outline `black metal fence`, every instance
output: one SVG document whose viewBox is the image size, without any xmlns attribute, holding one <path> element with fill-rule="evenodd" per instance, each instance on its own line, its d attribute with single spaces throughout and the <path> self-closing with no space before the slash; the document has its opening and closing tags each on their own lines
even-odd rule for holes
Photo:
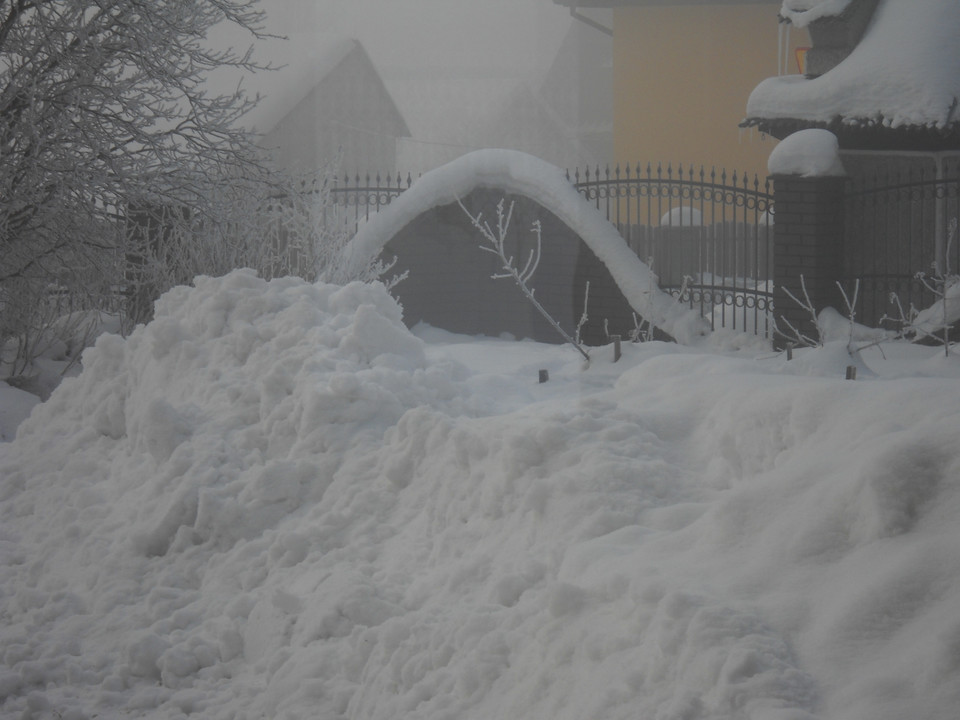
<svg viewBox="0 0 960 720">
<path fill-rule="evenodd" d="M 628 244 L 659 275 L 661 287 L 695 308 L 715 327 L 732 327 L 768 337 L 773 333 L 772 290 L 773 199 L 770 181 L 723 171 L 661 167 L 587 169 L 566 175 L 575 188 L 615 225 Z M 346 175 L 336 178 L 329 193 L 334 203 L 343 210 L 338 220 L 355 228 L 411 186 L 412 175 Z"/>
<path fill-rule="evenodd" d="M 773 198 L 770 180 L 700 168 L 653 167 L 652 165 L 578 172 L 568 178 L 618 229 L 630 247 L 659 275 L 661 287 L 698 310 L 715 327 L 730 327 L 769 337 L 773 331 L 773 264 Z"/>
<path fill-rule="evenodd" d="M 333 203 L 344 211 L 340 213 L 340 221 L 349 226 L 355 228 L 393 200 L 412 185 L 413 179 L 409 172 L 405 178 L 399 173 L 386 175 L 378 174 L 372 176 L 368 174 L 363 176 L 346 174 L 334 178 L 329 192 Z"/>
<path fill-rule="evenodd" d="M 956 224 L 960 214 L 960 157 L 948 158 L 922 163 L 901 163 L 858 174 L 849 181 L 845 204 L 845 234 L 842 281 L 849 291 L 858 280 L 860 287 L 856 319 L 870 325 L 878 325 L 885 316 L 897 318 L 899 311 L 895 298 L 907 313 L 911 307 L 918 309 L 928 307 L 937 301 L 935 287 L 949 276 L 960 272 L 960 240 L 957 236 Z"/>
</svg>

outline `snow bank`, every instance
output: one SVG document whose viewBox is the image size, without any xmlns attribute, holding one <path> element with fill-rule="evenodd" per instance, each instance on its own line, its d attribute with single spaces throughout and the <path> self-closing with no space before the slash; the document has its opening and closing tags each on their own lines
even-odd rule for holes
<svg viewBox="0 0 960 720">
<path fill-rule="evenodd" d="M 755 88 L 748 99 L 747 117 L 769 119 L 786 118 L 828 123 L 838 119 L 850 123 L 879 123 L 886 127 L 915 126 L 943 128 L 957 120 L 955 105 L 960 93 L 960 52 L 954 50 L 960 30 L 960 19 L 955 0 L 880 0 L 873 19 L 863 38 L 846 59 L 822 76 L 812 79 L 794 75 L 766 79 Z M 823 3 L 806 13 L 789 17 L 810 19 L 832 3 Z"/>
<path fill-rule="evenodd" d="M 773 150 L 768 159 L 768 170 L 771 175 L 798 175 L 804 177 L 844 176 L 845 172 L 839 154 L 839 143 L 837 138 L 831 131 L 820 129 L 807 129 L 792 134 L 779 143 Z"/>
<path fill-rule="evenodd" d="M 125 339 L 105 335 L 84 357 L 84 373 L 65 382 L 0 450 L 0 708 L 2 717 L 301 718 L 460 720 L 499 718 L 702 720 L 892 720 L 951 717 L 960 702 L 960 455 L 954 379 L 901 377 L 850 383 L 821 351 L 797 350 L 793 361 L 712 355 L 671 344 L 626 345 L 620 363 L 602 362 L 602 347 L 586 372 L 570 348 L 493 340 L 478 342 L 423 328 L 411 335 L 383 286 L 312 286 L 297 280 L 264 281 L 240 272 L 173 290 L 159 301 L 156 320 Z M 536 369 L 546 367 L 552 380 L 538 385 Z"/>
<path fill-rule="evenodd" d="M 942 296 L 929 307 L 919 312 L 909 326 L 909 330 L 922 336 L 927 335 L 935 335 L 942 331 L 945 326 L 950 326 L 960 321 L 960 277 L 954 276 L 948 276 L 944 285 L 941 290 Z"/>
<path fill-rule="evenodd" d="M 682 343 L 691 343 L 708 333 L 708 326 L 698 315 L 659 289 L 656 276 L 628 247 L 614 226 L 572 186 L 560 169 L 528 154 L 510 150 L 480 150 L 465 155 L 420 177 L 411 187 L 361 227 L 349 248 L 354 263 L 359 267 L 378 255 L 389 240 L 417 217 L 435 207 L 453 203 L 477 188 L 493 188 L 529 197 L 550 211 L 577 233 L 606 266 L 628 301 L 637 313 Z"/>
<path fill-rule="evenodd" d="M 4 382 L 0 382 L 0 443 L 12 440 L 20 423 L 40 401 L 39 397 L 18 388 L 14 388 Z"/>
</svg>

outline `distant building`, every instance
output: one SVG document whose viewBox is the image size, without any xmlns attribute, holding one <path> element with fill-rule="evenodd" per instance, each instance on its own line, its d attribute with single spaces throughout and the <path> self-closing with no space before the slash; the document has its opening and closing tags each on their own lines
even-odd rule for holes
<svg viewBox="0 0 960 720">
<path fill-rule="evenodd" d="M 752 89 L 763 79 L 795 64 L 796 48 L 807 44 L 805 33 L 796 33 L 789 39 L 770 32 L 771 23 L 775 23 L 780 0 L 552 0 L 577 15 L 591 20 L 596 9 L 613 9 L 613 140 L 615 160 L 622 164 L 657 162 L 722 168 L 765 175 L 767 157 L 775 142 L 759 133 L 742 130 L 743 108 Z"/>
<path fill-rule="evenodd" d="M 261 73 L 266 80 L 262 93 L 264 97 L 247 122 L 263 134 L 261 145 L 270 152 L 276 165 L 295 173 L 316 171 L 339 157 L 341 170 L 348 172 L 395 172 L 398 140 L 411 135 L 406 123 L 362 45 L 356 40 L 319 36 L 304 55 L 290 58 L 288 65 L 274 73 Z"/>
<path fill-rule="evenodd" d="M 573 168 L 612 162 L 612 46 L 609 38 L 585 26 L 573 24 L 548 69 L 539 75 L 521 67 L 511 74 L 479 72 L 473 74 L 447 73 L 443 71 L 395 73 L 387 75 L 411 128 L 411 135 L 399 141 L 398 168 L 418 174 L 449 162 L 473 150 L 495 148 L 516 150 L 529 153 L 560 167 Z"/>
<path fill-rule="evenodd" d="M 614 93 L 613 86 L 613 37 L 583 23 L 575 22 L 571 26 L 539 87 L 539 94 L 546 106 L 561 119 L 574 135 L 581 154 L 588 164 L 612 165 L 614 158 L 613 128 Z"/>
</svg>

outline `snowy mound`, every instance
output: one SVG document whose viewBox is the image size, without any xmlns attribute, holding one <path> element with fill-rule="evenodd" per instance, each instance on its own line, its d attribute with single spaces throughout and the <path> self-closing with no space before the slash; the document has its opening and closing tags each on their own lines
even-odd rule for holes
<svg viewBox="0 0 960 720">
<path fill-rule="evenodd" d="M 960 458 L 954 379 L 908 377 L 849 383 L 814 350 L 761 363 L 663 344 L 627 345 L 618 364 L 595 359 L 585 372 L 569 347 L 452 337 L 423 327 L 413 336 L 382 286 L 314 286 L 295 280 L 264 281 L 239 272 L 169 292 L 159 303 L 156 320 L 127 339 L 105 336 L 85 355 L 82 375 L 64 382 L 0 452 L 0 717 L 309 718 L 765 720 L 945 718 L 960 705 Z M 536 383 L 537 367 L 550 369 L 550 382 Z"/>
<path fill-rule="evenodd" d="M 806 129 L 792 134 L 779 143 L 771 153 L 768 159 L 768 170 L 771 175 L 796 175 L 808 177 L 843 176 L 845 172 L 839 153 L 839 143 L 837 138 L 832 132 L 822 129 Z"/>
</svg>

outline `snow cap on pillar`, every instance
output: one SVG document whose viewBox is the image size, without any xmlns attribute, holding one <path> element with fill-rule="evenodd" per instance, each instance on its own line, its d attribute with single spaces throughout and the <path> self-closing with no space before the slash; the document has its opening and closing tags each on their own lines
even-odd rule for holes
<svg viewBox="0 0 960 720">
<path fill-rule="evenodd" d="M 771 175 L 798 175 L 804 177 L 825 177 L 842 176 L 846 174 L 840 158 L 838 139 L 831 131 L 823 129 L 805 129 L 789 135 L 774 148 L 768 159 L 768 170 Z"/>
</svg>

